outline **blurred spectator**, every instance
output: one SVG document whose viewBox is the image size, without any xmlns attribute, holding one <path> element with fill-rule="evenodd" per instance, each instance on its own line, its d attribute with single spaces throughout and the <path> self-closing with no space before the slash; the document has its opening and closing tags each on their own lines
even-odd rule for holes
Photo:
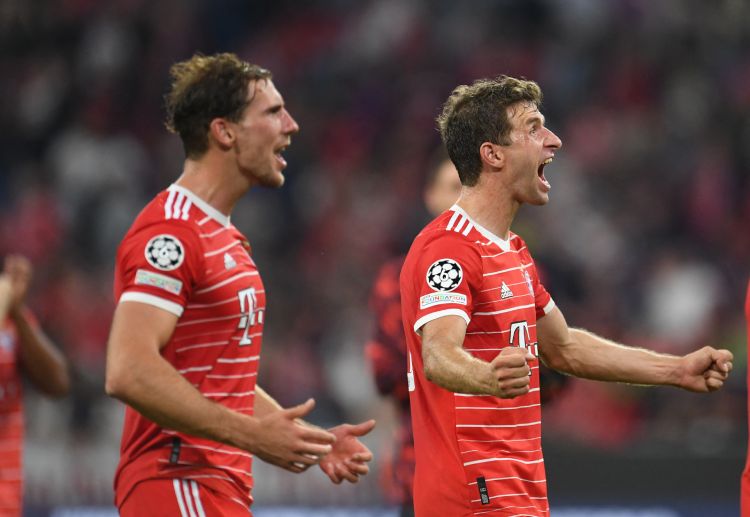
<svg viewBox="0 0 750 517">
<path fill-rule="evenodd" d="M 23 474 L 22 463 L 22 453 L 25 429 L 24 408 L 22 390 L 22 377 L 26 378 L 39 390 L 48 396 L 61 397 L 69 391 L 70 382 L 65 359 L 45 335 L 34 317 L 24 304 L 32 275 L 31 263 L 25 257 L 18 255 L 8 255 L 5 259 L 3 270 L 0 274 L 0 442 L 2 446 L 0 453 L 0 516 L 9 517 L 22 515 Z"/>
</svg>

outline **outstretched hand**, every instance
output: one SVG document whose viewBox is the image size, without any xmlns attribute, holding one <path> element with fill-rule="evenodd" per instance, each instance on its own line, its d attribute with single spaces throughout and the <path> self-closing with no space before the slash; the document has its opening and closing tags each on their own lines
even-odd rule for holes
<svg viewBox="0 0 750 517">
<path fill-rule="evenodd" d="M 719 350 L 706 346 L 683 357 L 682 359 L 683 371 L 679 385 L 684 389 L 695 392 L 711 392 L 720 389 L 728 377 L 732 367 L 733 354 L 729 351 L 724 349 Z"/>
<path fill-rule="evenodd" d="M 295 473 L 303 472 L 313 465 L 320 462 L 322 458 L 331 452 L 333 444 L 337 437 L 332 433 L 316 427 L 304 425 L 297 421 L 312 411 L 315 404 L 313 399 L 309 399 L 304 403 L 294 407 L 277 411 L 259 420 L 258 431 L 255 443 L 247 449 L 263 460 Z"/>
<path fill-rule="evenodd" d="M 336 438 L 332 451 L 320 460 L 320 467 L 333 483 L 338 484 L 345 480 L 354 483 L 358 482 L 360 476 L 366 475 L 369 471 L 367 463 L 373 459 L 372 452 L 357 439 L 367 434 L 375 427 L 375 420 L 369 420 L 356 425 L 344 424 L 328 429 Z"/>
</svg>

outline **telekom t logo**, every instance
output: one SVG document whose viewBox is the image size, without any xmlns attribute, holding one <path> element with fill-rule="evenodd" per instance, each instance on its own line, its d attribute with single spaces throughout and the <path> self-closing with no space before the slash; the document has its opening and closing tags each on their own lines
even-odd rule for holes
<svg viewBox="0 0 750 517">
<path fill-rule="evenodd" d="M 530 352 L 536 357 L 538 357 L 538 346 L 537 342 L 531 343 L 531 338 L 527 321 L 523 320 L 524 321 L 515 322 L 511 323 L 509 340 L 511 345 L 529 349 Z"/>
<path fill-rule="evenodd" d="M 248 333 L 250 328 L 257 323 L 259 324 L 263 323 L 263 310 L 257 309 L 257 303 L 256 290 L 254 287 L 239 291 L 238 296 L 240 304 L 240 309 L 241 317 L 238 325 L 238 329 L 244 329 L 243 336 L 238 345 L 243 346 L 252 344 L 252 337 Z"/>
</svg>

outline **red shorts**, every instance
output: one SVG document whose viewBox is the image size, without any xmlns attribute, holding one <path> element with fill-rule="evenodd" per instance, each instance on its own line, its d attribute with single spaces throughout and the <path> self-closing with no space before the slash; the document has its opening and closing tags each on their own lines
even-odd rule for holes
<svg viewBox="0 0 750 517">
<path fill-rule="evenodd" d="M 119 509 L 119 516 L 125 517 L 252 517 L 251 510 L 240 501 L 210 489 L 192 480 L 191 479 L 153 479 L 142 481 L 134 487 Z"/>
</svg>

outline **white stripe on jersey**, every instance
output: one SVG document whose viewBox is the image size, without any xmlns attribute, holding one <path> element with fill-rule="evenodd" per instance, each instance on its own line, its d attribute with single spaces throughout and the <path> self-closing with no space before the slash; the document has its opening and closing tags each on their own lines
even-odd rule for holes
<svg viewBox="0 0 750 517">
<path fill-rule="evenodd" d="M 255 393 L 255 390 L 244 392 L 211 392 L 201 393 L 206 397 L 242 397 L 252 395 Z"/>
<path fill-rule="evenodd" d="M 532 480 L 518 477 L 514 476 L 508 476 L 510 477 L 494 478 L 488 478 L 484 480 L 487 482 L 496 481 L 500 481 L 514 479 L 526 482 L 533 483 L 542 483 L 546 482 L 546 479 L 536 480 Z M 477 485 L 476 481 L 468 483 L 468 486 Z"/>
<path fill-rule="evenodd" d="M 189 218 L 189 211 L 192 205 L 192 203 L 188 198 L 182 207 L 182 214 L 181 219 L 184 220 L 188 220 Z"/>
<path fill-rule="evenodd" d="M 232 479 L 226 476 L 212 475 L 188 475 L 184 477 L 186 478 L 184 479 L 201 479 L 205 478 L 214 479 L 218 479 L 228 481 L 232 481 Z"/>
<path fill-rule="evenodd" d="M 208 258 L 217 255 L 230 249 L 236 246 L 242 244 L 238 241 L 235 241 L 219 249 L 211 251 L 211 252 L 204 253 L 204 257 Z"/>
<path fill-rule="evenodd" d="M 509 461 L 516 462 L 528 465 L 541 463 L 545 460 L 541 459 L 537 460 L 532 460 L 528 461 L 515 458 L 503 457 L 494 457 L 492 458 L 488 458 L 466 462 L 463 463 L 464 466 L 468 466 L 477 464 L 500 461 Z"/>
<path fill-rule="evenodd" d="M 496 311 L 482 312 L 474 312 L 472 316 L 476 316 L 483 315 L 481 316 L 499 314 L 508 312 L 512 312 L 518 310 L 535 307 L 535 304 L 529 304 Z"/>
<path fill-rule="evenodd" d="M 182 374 L 187 373 L 199 371 L 210 371 L 213 367 L 212 365 L 208 365 L 206 366 L 199 366 L 182 369 L 178 370 L 178 372 Z"/>
<path fill-rule="evenodd" d="M 210 233 L 206 234 L 203 233 L 199 234 L 200 238 L 210 238 L 214 237 L 220 233 L 223 232 L 227 230 L 227 228 L 223 227 L 221 227 L 217 229 Z"/>
<path fill-rule="evenodd" d="M 464 224 L 468 222 L 468 219 L 462 216 L 459 220 L 455 227 L 452 231 L 458 232 L 456 233 L 460 232 L 463 227 Z"/>
<path fill-rule="evenodd" d="M 206 517 L 200 498 L 200 492 L 199 494 L 198 484 L 194 481 L 185 481 L 186 485 L 189 484 L 192 490 L 193 497 L 195 502 L 196 509 L 198 513 L 198 517 Z"/>
<path fill-rule="evenodd" d="M 131 291 L 129 291 L 122 294 L 118 303 L 127 302 L 136 302 L 143 303 L 157 307 L 173 314 L 181 318 L 184 308 L 176 303 L 150 294 Z"/>
<path fill-rule="evenodd" d="M 182 204 L 185 200 L 185 196 L 183 192 L 178 192 L 173 204 L 172 211 L 168 218 L 172 218 L 177 219 L 180 217 L 180 211 Z"/>
<path fill-rule="evenodd" d="M 183 322 L 179 323 L 175 326 L 180 327 L 202 323 L 232 319 L 239 318 L 243 316 L 243 314 L 239 313 L 235 315 L 212 318 L 208 318 Z"/>
<path fill-rule="evenodd" d="M 509 439 L 485 440 L 460 439 L 456 440 L 459 442 L 476 443 L 490 443 L 509 442 L 532 441 L 541 439 L 541 435 L 529 438 Z"/>
<path fill-rule="evenodd" d="M 205 378 L 218 379 L 234 379 L 247 378 L 257 376 L 257 373 L 247 373 L 245 374 L 233 374 L 229 375 L 209 374 Z"/>
<path fill-rule="evenodd" d="M 466 227 L 462 233 L 462 235 L 467 236 L 473 228 L 473 224 L 471 223 L 469 223 Z"/>
<path fill-rule="evenodd" d="M 533 508 L 544 513 L 549 513 L 549 509 L 543 509 L 539 510 L 536 506 L 522 506 L 524 507 L 516 506 L 504 506 L 504 507 L 491 510 L 482 511 L 476 512 L 472 515 L 481 515 L 490 513 L 494 513 L 500 511 L 504 511 L 509 508 L 518 508 L 522 509 L 527 508 Z M 536 517 L 535 514 L 522 513 L 524 514 L 514 514 L 508 517 Z M 536 497 L 531 499 L 545 499 Z"/>
<path fill-rule="evenodd" d="M 188 482 L 183 480 L 181 483 L 186 506 L 191 517 L 198 517 L 194 508 L 194 507 L 189 487 L 188 486 Z"/>
<path fill-rule="evenodd" d="M 199 226 L 203 226 L 204 225 L 211 220 L 212 220 L 212 217 L 210 216 L 206 216 L 206 217 L 202 219 L 197 223 Z"/>
<path fill-rule="evenodd" d="M 217 469 L 226 470 L 234 472 L 247 476 L 252 476 L 252 474 L 248 472 L 241 469 L 234 468 L 223 465 L 212 465 L 212 468 Z M 204 464 L 197 464 L 188 462 L 180 461 L 175 463 L 163 458 L 159 458 L 156 460 L 160 463 L 171 463 L 172 465 L 189 466 L 199 466 L 204 467 Z M 188 476 L 191 477 L 197 478 L 200 476 Z"/>
<path fill-rule="evenodd" d="M 505 450 L 497 450 L 497 452 L 501 452 L 509 454 L 520 453 L 525 453 L 540 452 L 542 451 L 541 447 L 536 449 L 526 450 L 515 450 L 511 451 Z M 484 452 L 479 449 L 475 450 L 461 451 L 461 454 L 467 454 L 479 452 Z"/>
<path fill-rule="evenodd" d="M 179 479 L 173 479 L 173 486 L 176 497 L 180 511 L 181 517 L 190 517 L 188 513 L 187 513 L 185 509 L 185 505 L 183 500 L 181 487 L 181 483 Z"/>
<path fill-rule="evenodd" d="M 450 231 L 455 223 L 456 219 L 458 218 L 460 214 L 459 213 L 454 211 L 454 212 L 451 218 L 448 223 L 447 228 L 446 226 L 446 231 Z"/>
<path fill-rule="evenodd" d="M 241 278 L 252 276 L 258 276 L 258 271 L 250 271 L 248 272 L 243 272 L 233 276 L 219 283 L 195 292 L 194 294 L 203 294 L 212 291 Z"/>
<path fill-rule="evenodd" d="M 218 306 L 237 301 L 238 299 L 236 295 L 232 297 L 225 300 L 209 304 L 188 304 L 185 309 L 196 309 L 209 308 Z M 265 292 L 263 291 L 256 291 L 256 294 L 260 292 Z"/>
<path fill-rule="evenodd" d="M 227 341 L 221 341 L 217 342 L 213 342 L 200 344 L 191 345 L 175 349 L 175 353 L 179 353 L 193 349 L 202 348 L 220 346 L 224 346 L 230 343 Z"/>
<path fill-rule="evenodd" d="M 241 451 L 230 451 L 212 447 L 200 445 L 190 444 L 182 444 L 182 447 L 189 448 L 193 448 L 213 451 L 214 452 L 230 455 L 235 455 L 250 458 L 253 456 L 249 453 Z M 164 446 L 167 447 L 172 447 L 171 443 Z"/>
<path fill-rule="evenodd" d="M 458 406 L 454 409 L 461 410 L 488 410 L 492 411 L 499 410 L 514 410 L 528 408 L 537 407 L 541 405 L 537 403 L 537 404 L 513 407 L 480 407 L 462 406 Z"/>
<path fill-rule="evenodd" d="M 172 209 L 173 201 L 174 203 L 175 191 L 170 189 L 164 207 L 165 219 L 170 219 L 171 217 Z"/>
<path fill-rule="evenodd" d="M 501 255 L 507 253 L 511 252 L 515 253 L 515 250 L 508 250 L 506 251 L 502 251 L 499 253 L 498 253 L 491 255 L 480 255 L 481 258 L 493 258 Z"/>
<path fill-rule="evenodd" d="M 545 314 L 549 314 L 555 307 L 555 303 L 553 299 L 549 299 L 551 300 L 544 306 L 543 311 Z"/>
<path fill-rule="evenodd" d="M 257 361 L 259 358 L 259 356 L 250 356 L 250 357 L 231 359 L 225 358 L 221 358 L 217 359 L 217 363 L 229 363 L 227 364 L 241 363 Z"/>
<path fill-rule="evenodd" d="M 483 276 L 491 276 L 508 272 L 523 269 L 523 266 L 517 266 L 519 267 L 515 267 L 506 269 L 483 274 Z"/>
<path fill-rule="evenodd" d="M 541 424 L 541 421 L 537 421 L 533 422 L 526 423 L 508 424 L 456 424 L 456 428 L 506 428 L 525 427 L 537 425 Z"/>
</svg>

